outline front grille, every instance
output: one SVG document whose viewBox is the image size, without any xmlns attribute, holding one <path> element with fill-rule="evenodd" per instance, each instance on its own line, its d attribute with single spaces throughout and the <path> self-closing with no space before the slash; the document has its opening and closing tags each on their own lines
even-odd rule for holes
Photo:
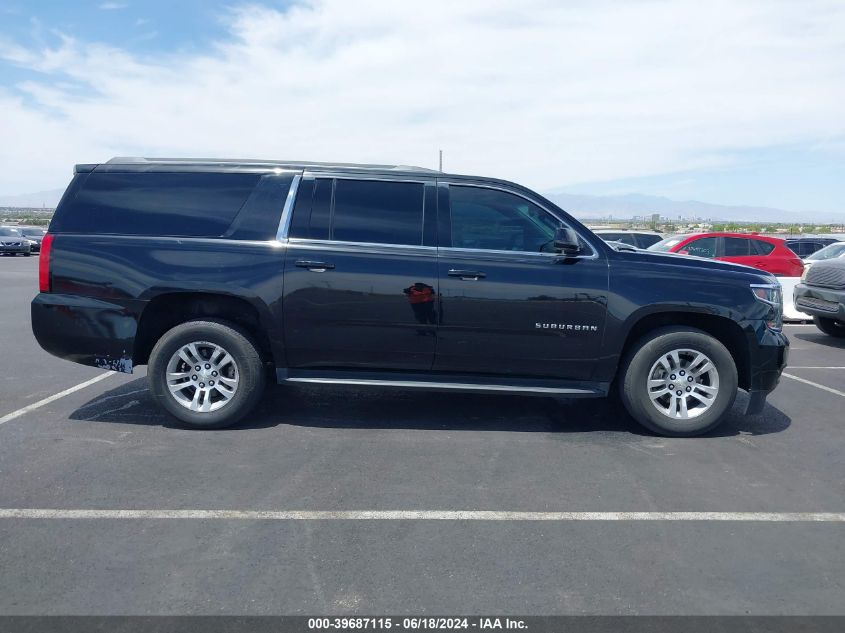
<svg viewBox="0 0 845 633">
<path fill-rule="evenodd" d="M 808 270 L 805 282 L 807 285 L 838 289 L 845 289 L 845 267 L 836 265 L 815 264 Z"/>
<path fill-rule="evenodd" d="M 12 247 L 17 247 L 21 246 L 21 242 L 3 242 L 2 244 L 3 246 Z"/>
<path fill-rule="evenodd" d="M 825 300 L 811 297 L 799 297 L 796 302 L 797 306 L 832 312 L 838 312 L 839 308 L 839 304 L 835 302 Z"/>
</svg>

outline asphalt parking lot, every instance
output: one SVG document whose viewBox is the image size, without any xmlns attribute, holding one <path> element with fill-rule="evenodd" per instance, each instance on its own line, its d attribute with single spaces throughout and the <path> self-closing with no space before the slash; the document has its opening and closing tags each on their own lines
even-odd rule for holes
<svg viewBox="0 0 845 633">
<path fill-rule="evenodd" d="M 690 439 L 661 439 L 641 430 L 622 410 L 604 400 L 559 402 L 543 398 L 359 390 L 351 388 L 273 387 L 250 420 L 235 429 L 202 432 L 180 429 L 152 404 L 142 369 L 133 376 L 110 374 L 55 359 L 38 348 L 29 327 L 29 301 L 37 290 L 37 258 L 0 258 L 0 614 L 340 614 L 344 613 L 627 614 L 845 614 L 845 344 L 804 325 L 786 327 L 792 344 L 789 369 L 761 416 L 740 415 L 747 398 L 741 392 L 730 420 L 709 436 Z M 100 376 L 106 377 L 43 404 L 46 400 Z M 812 521 L 800 513 L 827 513 L 827 520 Z"/>
</svg>

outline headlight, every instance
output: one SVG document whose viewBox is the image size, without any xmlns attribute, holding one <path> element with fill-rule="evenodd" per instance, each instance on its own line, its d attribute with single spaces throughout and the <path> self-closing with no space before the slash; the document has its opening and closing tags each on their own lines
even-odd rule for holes
<svg viewBox="0 0 845 633">
<path fill-rule="evenodd" d="M 751 284 L 751 290 L 757 300 L 771 307 L 765 318 L 767 326 L 773 330 L 780 331 L 782 328 L 782 289 L 780 284 Z"/>
<path fill-rule="evenodd" d="M 807 274 L 809 270 L 812 265 L 812 263 L 808 262 L 804 262 L 804 268 L 803 272 L 801 276 L 801 281 L 803 282 L 806 280 Z"/>
</svg>

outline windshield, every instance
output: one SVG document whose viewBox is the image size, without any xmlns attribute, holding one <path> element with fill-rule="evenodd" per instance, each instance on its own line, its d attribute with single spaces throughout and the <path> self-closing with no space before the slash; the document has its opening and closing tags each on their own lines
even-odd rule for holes
<svg viewBox="0 0 845 633">
<path fill-rule="evenodd" d="M 832 244 L 821 249 L 806 258 L 808 261 L 817 261 L 840 257 L 845 255 L 845 242 Z"/>
<path fill-rule="evenodd" d="M 0 236 L 22 237 L 21 233 L 17 229 L 0 227 Z"/>
<path fill-rule="evenodd" d="M 673 247 L 681 242 L 685 238 L 682 236 L 677 236 L 673 237 L 666 238 L 648 247 L 647 250 L 652 251 L 668 252 Z"/>
</svg>

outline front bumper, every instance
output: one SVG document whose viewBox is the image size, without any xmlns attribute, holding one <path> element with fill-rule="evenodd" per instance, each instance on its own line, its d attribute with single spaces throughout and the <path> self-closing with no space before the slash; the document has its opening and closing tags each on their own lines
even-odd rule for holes
<svg viewBox="0 0 845 633">
<path fill-rule="evenodd" d="M 829 318 L 845 322 L 845 290 L 838 290 L 807 285 L 802 282 L 795 287 L 793 296 L 796 309 L 806 314 L 816 317 Z"/>
<path fill-rule="evenodd" d="M 27 244 L 23 244 L 19 246 L 14 246 L 4 245 L 0 244 L 0 253 L 24 254 L 31 252 L 30 246 Z"/>
</svg>

